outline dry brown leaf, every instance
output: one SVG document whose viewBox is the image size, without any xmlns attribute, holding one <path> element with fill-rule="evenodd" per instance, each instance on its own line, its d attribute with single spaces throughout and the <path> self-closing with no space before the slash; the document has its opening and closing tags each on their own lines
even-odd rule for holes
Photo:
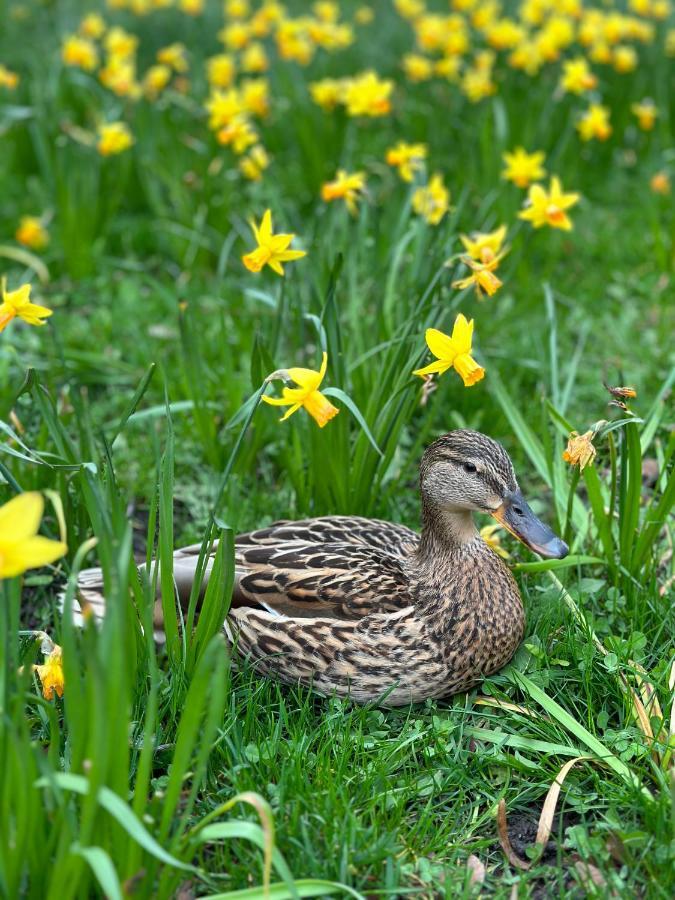
<svg viewBox="0 0 675 900">
<path fill-rule="evenodd" d="M 524 870 L 531 868 L 531 862 L 524 860 L 516 854 L 510 842 L 508 831 L 506 815 L 506 805 L 504 799 L 501 799 L 498 806 L 497 819 L 498 837 L 503 850 L 509 861 L 514 867 Z"/>
<path fill-rule="evenodd" d="M 570 760 L 562 766 L 547 793 L 539 819 L 535 848 L 543 849 L 549 840 L 561 787 L 566 776 L 577 762 L 594 759 L 588 756 L 579 756 Z M 532 862 L 524 860 L 516 854 L 510 842 L 508 831 L 505 802 L 502 798 L 499 804 L 497 814 L 498 837 L 503 850 L 508 859 L 515 867 L 525 870 L 531 868 Z"/>
<path fill-rule="evenodd" d="M 596 866 L 581 859 L 577 859 L 574 864 L 574 867 L 578 873 L 582 882 L 587 889 L 592 886 L 601 888 L 605 888 L 608 884 L 600 871 Z"/>
<path fill-rule="evenodd" d="M 576 763 L 593 758 L 586 756 L 580 756 L 572 759 L 565 763 L 554 780 L 546 796 L 540 817 L 537 834 L 536 844 L 544 847 L 549 839 L 552 828 L 554 816 L 562 784 L 567 775 Z"/>
</svg>

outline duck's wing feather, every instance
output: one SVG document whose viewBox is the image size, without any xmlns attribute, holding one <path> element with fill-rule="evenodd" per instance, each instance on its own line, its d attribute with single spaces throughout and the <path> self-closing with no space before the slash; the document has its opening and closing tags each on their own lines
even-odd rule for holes
<svg viewBox="0 0 675 900">
<path fill-rule="evenodd" d="M 282 545 L 250 544 L 236 547 L 237 575 L 232 606 L 257 606 L 292 617 L 325 617 L 352 620 L 374 613 L 392 612 L 411 605 L 412 601 L 404 562 L 396 557 L 373 547 L 351 543 L 289 543 Z"/>
<path fill-rule="evenodd" d="M 294 521 L 282 520 L 274 523 L 267 527 L 237 536 L 236 541 L 237 547 L 248 547 L 253 545 L 274 546 L 282 546 L 286 544 L 349 544 L 374 548 L 401 559 L 405 559 L 416 549 L 420 536 L 408 527 L 380 520 L 354 516 L 326 516 Z"/>
</svg>

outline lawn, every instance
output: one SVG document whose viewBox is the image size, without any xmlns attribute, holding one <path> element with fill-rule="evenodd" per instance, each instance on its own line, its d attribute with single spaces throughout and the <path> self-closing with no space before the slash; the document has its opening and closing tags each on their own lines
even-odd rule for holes
<svg viewBox="0 0 675 900">
<path fill-rule="evenodd" d="M 675 890 L 675 619 L 672 608 L 675 483 L 672 385 L 675 380 L 673 64 L 675 25 L 668 0 L 584 3 L 580 0 L 378 0 L 362 3 L 190 0 L 11 0 L 0 4 L 0 274 L 4 279 L 0 319 L 0 896 L 13 897 L 471 897 L 672 897 Z M 469 693 L 400 708 L 365 706 L 267 680 L 231 654 L 221 630 L 233 582 L 233 535 L 284 518 L 355 513 L 419 527 L 418 465 L 426 445 L 453 428 L 476 428 L 504 444 L 534 511 L 570 544 L 566 560 L 541 560 L 503 530 L 484 533 L 507 555 L 527 609 L 526 637 L 510 664 Z M 215 573 L 200 609 L 177 606 L 171 570 L 173 548 L 220 539 Z M 107 607 L 104 622 L 74 623 L 70 610 L 80 568 L 103 567 Z M 291 366 L 319 370 L 327 359 L 320 404 L 276 407 Z M 441 359 L 433 376 L 413 375 L 439 357 L 431 328 L 451 336 L 462 318 L 473 321 L 473 342 Z M 158 584 L 138 574 L 137 564 L 157 556 L 163 563 Z M 155 591 L 160 597 L 165 632 L 153 638 Z"/>
</svg>

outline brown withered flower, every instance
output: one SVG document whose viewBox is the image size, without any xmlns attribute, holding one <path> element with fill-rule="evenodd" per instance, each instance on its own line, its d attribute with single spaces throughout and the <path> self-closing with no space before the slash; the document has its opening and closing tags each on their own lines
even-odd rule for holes
<svg viewBox="0 0 675 900">
<path fill-rule="evenodd" d="M 612 387 L 603 380 L 603 385 L 610 394 L 612 398 L 609 404 L 617 407 L 625 411 L 629 411 L 625 401 L 634 398 L 638 395 L 634 388 L 627 386 L 622 386 Z"/>
<path fill-rule="evenodd" d="M 588 465 L 592 464 L 596 454 L 596 450 L 592 442 L 594 432 L 590 430 L 580 436 L 577 431 L 572 431 L 569 436 L 567 447 L 563 453 L 563 460 L 572 465 L 579 465 L 580 472 Z"/>
</svg>

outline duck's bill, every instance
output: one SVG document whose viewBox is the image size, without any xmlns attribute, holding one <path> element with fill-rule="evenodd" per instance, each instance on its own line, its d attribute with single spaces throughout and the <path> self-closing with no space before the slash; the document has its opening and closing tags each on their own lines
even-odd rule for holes
<svg viewBox="0 0 675 900">
<path fill-rule="evenodd" d="M 561 559 L 567 556 L 569 551 L 567 544 L 554 534 L 552 530 L 537 518 L 519 491 L 508 496 L 500 507 L 491 514 L 506 529 L 530 549 L 544 558 Z"/>
</svg>

